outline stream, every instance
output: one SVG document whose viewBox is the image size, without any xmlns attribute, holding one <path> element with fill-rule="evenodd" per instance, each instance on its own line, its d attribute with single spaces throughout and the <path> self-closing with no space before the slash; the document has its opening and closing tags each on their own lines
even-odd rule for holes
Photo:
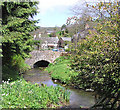
<svg viewBox="0 0 120 110">
<path fill-rule="evenodd" d="M 25 80 L 30 82 L 34 84 L 37 83 L 40 85 L 42 84 L 40 83 L 46 84 L 48 86 L 56 86 L 58 85 L 62 87 L 68 89 L 66 90 L 70 91 L 70 100 L 68 106 L 65 107 L 68 108 L 80 108 L 80 107 L 84 108 L 88 108 L 92 106 L 93 104 L 94 106 L 95 101 L 94 97 L 94 93 L 92 92 L 86 92 L 82 90 L 76 89 L 72 87 L 68 87 L 67 85 L 67 87 L 63 87 L 60 83 L 56 82 L 53 81 L 48 73 L 48 72 L 40 70 L 40 68 L 35 68 L 33 69 L 32 69 L 26 72 L 23 76 Z"/>
</svg>

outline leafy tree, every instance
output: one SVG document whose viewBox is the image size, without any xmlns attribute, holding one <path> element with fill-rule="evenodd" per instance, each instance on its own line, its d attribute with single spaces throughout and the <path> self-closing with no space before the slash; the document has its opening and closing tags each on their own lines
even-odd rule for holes
<svg viewBox="0 0 120 110">
<path fill-rule="evenodd" d="M 96 31 L 90 31 L 90 35 L 84 40 L 82 40 L 78 43 L 78 47 L 74 48 L 74 45 L 71 49 L 72 52 L 76 51 L 76 54 L 71 54 L 72 62 L 71 68 L 80 73 L 77 77 L 72 78 L 73 82 L 71 82 L 79 88 L 84 88 L 84 89 L 88 88 L 93 88 L 102 99 L 97 103 L 103 106 L 102 107 L 116 108 L 120 106 L 120 105 L 117 105 L 117 101 L 119 100 L 120 96 L 120 87 L 119 82 L 120 78 L 119 73 L 120 75 L 120 67 L 119 69 L 120 61 L 120 36 L 120 31 L 119 33 L 120 24 L 119 26 L 120 20 L 119 18 L 120 16 L 118 12 L 119 7 L 118 2 L 113 2 L 105 3 L 101 2 L 97 5 L 95 6 L 99 7 L 105 11 L 109 12 L 109 8 L 111 10 L 109 14 L 111 15 L 107 17 L 107 20 L 104 16 L 101 21 L 101 15 L 97 20 L 98 23 L 96 27 Z M 112 97 L 116 97 L 113 100 Z"/>
<path fill-rule="evenodd" d="M 65 30 L 65 33 L 69 33 L 67 27 Z"/>
<path fill-rule="evenodd" d="M 51 32 L 53 33 L 49 34 L 49 37 L 56 37 L 56 33 L 55 32 Z"/>
<path fill-rule="evenodd" d="M 62 34 L 60 31 L 59 35 L 61 36 Z"/>
<path fill-rule="evenodd" d="M 64 23 L 61 28 L 61 30 L 59 34 L 59 37 L 69 37 L 69 32 L 66 25 Z"/>
<path fill-rule="evenodd" d="M 2 34 L 3 38 L 2 41 L 2 45 L 3 53 L 2 51 L 3 56 L 2 61 L 3 59 L 3 70 L 5 65 L 6 66 L 10 67 L 14 64 L 15 69 L 21 70 L 20 69 L 18 65 L 20 64 L 16 64 L 17 60 L 25 59 L 25 58 L 29 56 L 29 52 L 33 49 L 33 44 L 34 46 L 35 42 L 30 34 L 33 30 L 37 29 L 37 26 L 34 24 L 38 22 L 37 21 L 32 19 L 35 14 L 36 16 L 37 12 L 37 6 L 38 2 L 4 2 L 0 5 L 2 5 Z M 17 66 L 17 68 L 15 67 Z M 21 59 L 18 59 L 19 58 Z"/>
<path fill-rule="evenodd" d="M 2 57 L 2 35 L 0 34 L 0 57 Z M 3 20 L 0 19 L 0 32 L 1 34 L 2 29 L 1 31 L 1 21 Z"/>
<path fill-rule="evenodd" d="M 61 28 L 61 30 L 66 29 L 66 25 L 64 23 Z"/>
</svg>

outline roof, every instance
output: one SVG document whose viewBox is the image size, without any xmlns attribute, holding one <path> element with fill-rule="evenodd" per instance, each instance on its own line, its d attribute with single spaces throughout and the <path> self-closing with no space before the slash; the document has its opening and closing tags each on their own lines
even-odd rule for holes
<svg viewBox="0 0 120 110">
<path fill-rule="evenodd" d="M 84 39 L 89 33 L 89 31 L 87 30 L 80 32 L 80 39 Z"/>
<path fill-rule="evenodd" d="M 88 34 L 89 36 L 89 31 L 93 31 L 91 32 L 97 31 L 93 28 L 87 28 L 89 29 L 79 31 L 78 33 L 72 36 L 72 42 L 77 42 L 82 39 L 85 39 Z"/>
<path fill-rule="evenodd" d="M 57 37 L 42 37 L 34 39 L 36 40 L 40 40 L 41 42 L 41 44 L 46 43 L 46 42 L 50 44 L 54 44 L 53 43 L 57 44 L 59 40 Z"/>
<path fill-rule="evenodd" d="M 64 40 L 62 41 L 71 41 L 71 37 L 60 37 Z"/>
<path fill-rule="evenodd" d="M 48 30 L 45 32 L 50 33 L 52 33 L 56 31 L 52 31 Z"/>
</svg>

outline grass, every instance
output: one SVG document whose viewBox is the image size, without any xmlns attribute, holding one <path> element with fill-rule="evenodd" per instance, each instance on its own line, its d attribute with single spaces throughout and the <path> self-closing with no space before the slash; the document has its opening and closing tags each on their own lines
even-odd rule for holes
<svg viewBox="0 0 120 110">
<path fill-rule="evenodd" d="M 74 72 L 70 67 L 70 59 L 66 56 L 59 56 L 61 57 L 57 58 L 53 64 L 49 64 L 49 66 L 44 70 L 47 70 L 50 74 L 51 72 L 51 75 L 52 79 L 56 79 L 62 82 L 63 83 L 69 84 L 71 80 L 71 77 L 74 76 L 78 75 L 78 73 Z"/>
<path fill-rule="evenodd" d="M 4 80 L 1 86 L 0 84 L 1 92 L 2 98 L 1 103 L 2 101 L 1 106 L 3 108 L 53 108 L 61 106 L 66 102 L 69 101 L 69 97 L 70 95 L 69 91 L 65 90 L 62 88 L 58 86 L 56 87 L 51 86 L 49 87 L 45 85 L 40 87 L 38 84 L 34 84 L 34 85 L 29 82 L 27 82 L 23 79 L 22 79 L 10 82 L 9 81 L 9 80 L 4 82 Z"/>
</svg>

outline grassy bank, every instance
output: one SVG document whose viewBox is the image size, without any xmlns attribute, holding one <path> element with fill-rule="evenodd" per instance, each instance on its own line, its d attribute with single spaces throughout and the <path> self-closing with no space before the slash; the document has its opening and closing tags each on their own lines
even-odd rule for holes
<svg viewBox="0 0 120 110">
<path fill-rule="evenodd" d="M 2 100 L 1 107 L 4 108 L 52 108 L 62 106 L 65 102 L 69 101 L 69 97 L 70 93 L 62 88 L 58 86 L 59 87 L 55 87 L 51 86 L 52 87 L 42 86 L 40 88 L 38 84 L 34 84 L 34 85 L 29 82 L 27 82 L 23 79 L 21 79 L 9 83 L 9 81 L 4 81 L 2 85 L 0 85 L 1 90 Z"/>
<path fill-rule="evenodd" d="M 72 77 L 78 75 L 78 73 L 74 72 L 70 67 L 70 63 L 71 65 L 70 60 L 68 57 L 69 56 L 59 56 L 61 57 L 57 58 L 53 64 L 49 64 L 49 65 L 50 66 L 45 69 L 51 74 L 52 79 L 56 79 L 63 83 L 70 84 L 71 78 Z"/>
</svg>

